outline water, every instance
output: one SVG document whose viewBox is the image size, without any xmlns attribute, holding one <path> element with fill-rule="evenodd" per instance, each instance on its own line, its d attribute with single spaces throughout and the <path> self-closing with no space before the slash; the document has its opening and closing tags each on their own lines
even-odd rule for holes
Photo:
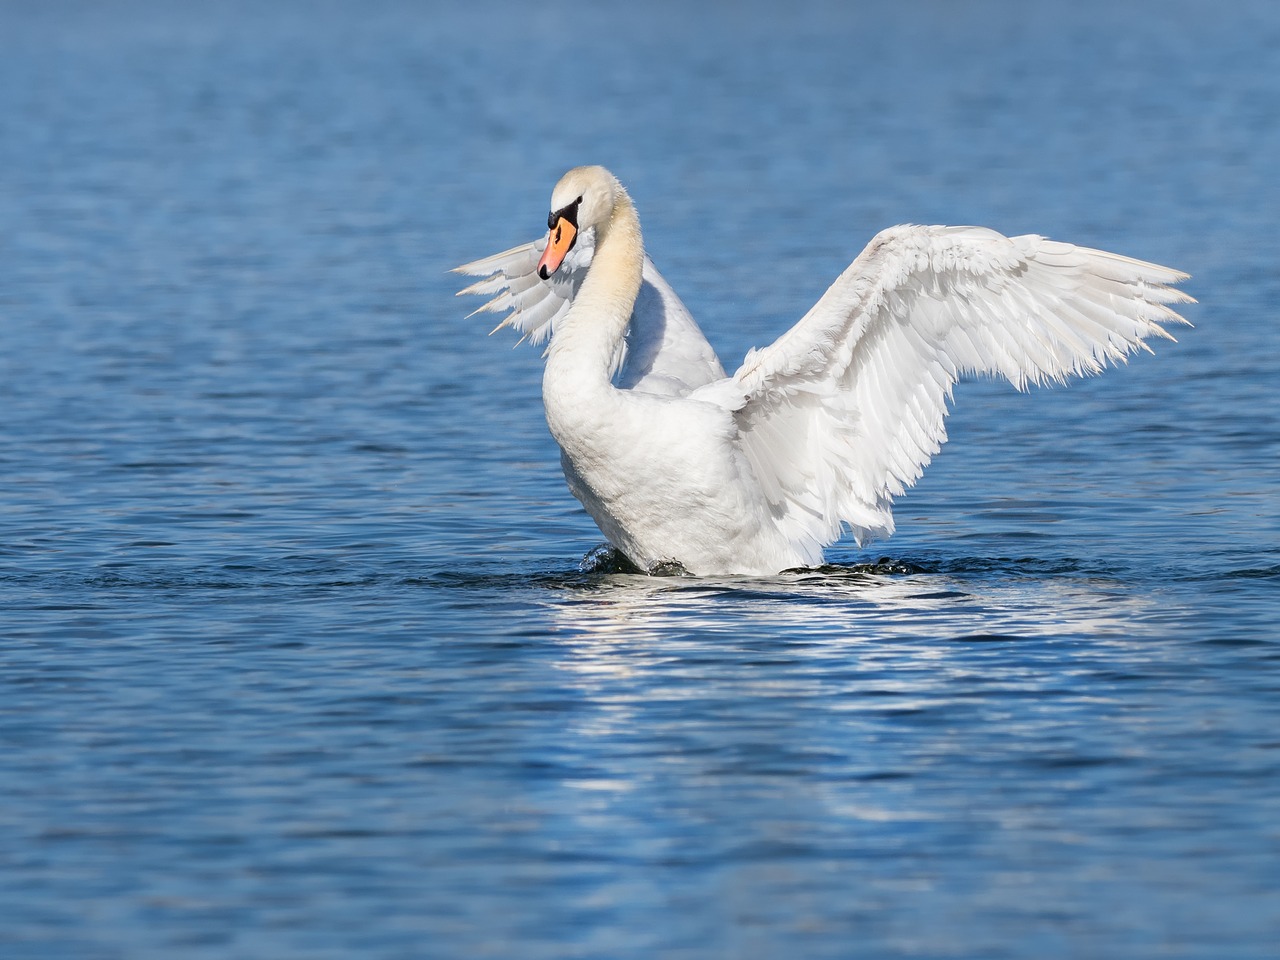
<svg viewBox="0 0 1280 960">
<path fill-rule="evenodd" d="M 0 630 L 0 939 L 5 957 L 1266 957 L 1280 940 L 1280 597 L 1275 221 L 1280 211 L 1280 15 L 1271 3 L 790 5 L 526 5 L 65 3 L 0 5 Z M 535 236 L 558 174 L 581 161 L 610 164 L 635 194 L 653 255 L 728 362 L 782 332 L 879 228 L 897 222 L 973 222 L 1103 246 L 1192 271 L 1195 329 L 1101 378 L 1022 396 L 994 383 L 961 387 L 945 450 L 897 509 L 898 536 L 867 551 L 839 544 L 827 568 L 762 580 L 697 581 L 577 572 L 600 537 L 566 492 L 540 412 L 538 358 L 468 320 L 445 268 Z"/>
</svg>

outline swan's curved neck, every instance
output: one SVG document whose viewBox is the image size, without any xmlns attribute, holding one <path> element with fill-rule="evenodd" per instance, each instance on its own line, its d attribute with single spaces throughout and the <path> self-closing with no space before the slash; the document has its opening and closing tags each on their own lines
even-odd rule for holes
<svg viewBox="0 0 1280 960">
<path fill-rule="evenodd" d="M 547 370 L 544 383 L 554 377 L 572 381 L 591 380 L 593 386 L 607 387 L 612 376 L 614 359 L 627 328 L 642 281 L 644 250 L 638 216 L 628 195 L 620 189 L 611 216 L 596 228 L 596 247 L 587 275 L 570 309 L 558 325 L 548 350 Z"/>
</svg>

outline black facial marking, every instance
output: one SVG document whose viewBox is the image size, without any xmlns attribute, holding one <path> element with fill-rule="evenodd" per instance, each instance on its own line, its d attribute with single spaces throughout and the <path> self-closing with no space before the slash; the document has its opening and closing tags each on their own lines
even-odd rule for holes
<svg viewBox="0 0 1280 960">
<path fill-rule="evenodd" d="M 553 211 L 548 215 L 548 228 L 553 229 L 559 219 L 563 218 L 573 225 L 576 229 L 578 225 L 577 217 L 579 205 L 583 202 L 583 197 L 579 196 L 576 200 L 569 204 L 559 210 Z"/>
</svg>

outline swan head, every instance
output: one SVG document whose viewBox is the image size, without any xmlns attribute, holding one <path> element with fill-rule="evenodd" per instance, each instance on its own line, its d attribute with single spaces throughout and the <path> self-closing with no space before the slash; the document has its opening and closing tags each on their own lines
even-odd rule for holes
<svg viewBox="0 0 1280 960">
<path fill-rule="evenodd" d="M 581 166 L 568 171 L 559 181 L 553 190 L 548 221 L 549 234 L 547 243 L 537 268 L 539 276 L 545 280 L 559 268 L 565 257 L 575 244 L 579 232 L 606 224 L 612 215 L 618 197 L 625 192 L 617 179 L 603 166 Z"/>
</svg>

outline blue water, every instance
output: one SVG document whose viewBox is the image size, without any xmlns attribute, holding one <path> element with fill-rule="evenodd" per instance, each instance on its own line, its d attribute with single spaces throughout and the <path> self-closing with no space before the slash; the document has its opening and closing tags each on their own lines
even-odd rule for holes
<svg viewBox="0 0 1280 960">
<path fill-rule="evenodd" d="M 17 958 L 1269 957 L 1280 942 L 1280 267 L 1280 10 L 1274 3 L 650 4 L 172 3 L 0 2 L 0 954 Z M 577 572 L 600 536 L 566 491 L 540 410 L 538 355 L 468 320 L 445 268 L 536 236 L 558 174 L 583 161 L 609 164 L 635 195 L 653 256 L 730 365 L 794 321 L 878 229 L 896 222 L 977 223 L 1113 249 L 1191 271 L 1193 328 L 1106 376 L 1024 396 L 990 382 L 960 387 L 946 449 L 897 508 L 898 535 L 865 551 L 838 544 L 825 569 L 762 580 L 685 580 Z"/>
</svg>

